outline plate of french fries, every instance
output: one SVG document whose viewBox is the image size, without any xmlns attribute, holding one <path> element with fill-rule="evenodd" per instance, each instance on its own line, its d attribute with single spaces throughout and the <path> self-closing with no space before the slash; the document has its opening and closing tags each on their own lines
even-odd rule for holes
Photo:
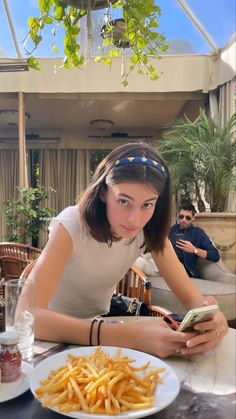
<svg viewBox="0 0 236 419">
<path fill-rule="evenodd" d="M 178 378 L 173 369 L 160 359 L 145 353 L 125 348 L 101 347 L 79 347 L 56 354 L 44 360 L 36 366 L 30 378 L 30 388 L 36 399 L 40 401 L 43 407 L 47 408 L 73 418 L 87 419 L 91 418 L 106 419 L 112 416 L 118 419 L 146 417 L 153 414 L 165 408 L 175 399 L 178 394 L 180 386 Z"/>
</svg>

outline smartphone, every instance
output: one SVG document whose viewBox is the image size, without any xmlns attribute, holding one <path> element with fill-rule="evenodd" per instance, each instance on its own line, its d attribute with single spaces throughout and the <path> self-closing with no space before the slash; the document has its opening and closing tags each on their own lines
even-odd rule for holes
<svg viewBox="0 0 236 419">
<path fill-rule="evenodd" d="M 179 325 L 177 329 L 177 331 L 189 331 L 193 330 L 193 328 L 194 324 L 211 319 L 210 315 L 215 313 L 220 310 L 218 305 L 210 305 L 208 306 L 201 307 L 199 308 L 191 309 L 185 316 Z"/>
</svg>

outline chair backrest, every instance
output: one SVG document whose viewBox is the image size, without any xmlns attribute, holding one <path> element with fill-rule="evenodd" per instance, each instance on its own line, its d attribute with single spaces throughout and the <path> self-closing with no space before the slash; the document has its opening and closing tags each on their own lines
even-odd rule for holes
<svg viewBox="0 0 236 419">
<path fill-rule="evenodd" d="M 164 318 L 169 316 L 170 312 L 169 310 L 161 306 L 151 305 L 151 290 L 152 286 L 151 281 L 147 279 L 146 275 L 144 273 L 134 266 L 132 266 L 127 272 L 117 285 L 116 289 L 116 293 L 132 298 L 136 298 L 148 305 L 149 312 L 149 316 L 155 317 L 159 317 Z"/>
<path fill-rule="evenodd" d="M 15 257 L 22 260 L 32 260 L 38 257 L 41 252 L 41 249 L 40 249 L 23 244 L 10 242 L 1 242 L 0 245 L 0 257 L 4 256 Z"/>
<path fill-rule="evenodd" d="M 30 260 L 24 259 L 19 259 L 15 257 L 6 256 L 2 256 L 0 259 L 1 278 L 5 280 L 15 279 L 19 278 L 21 274 L 27 265 L 29 264 Z"/>
<path fill-rule="evenodd" d="M 127 272 L 117 285 L 116 290 L 116 294 L 121 294 L 128 297 L 136 298 L 150 306 L 151 302 L 151 282 L 147 278 L 144 273 L 134 266 L 132 266 Z"/>
</svg>

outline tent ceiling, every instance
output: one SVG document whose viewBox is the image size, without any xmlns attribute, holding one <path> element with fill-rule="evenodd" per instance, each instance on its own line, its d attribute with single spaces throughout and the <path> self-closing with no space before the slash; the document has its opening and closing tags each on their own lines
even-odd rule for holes
<svg viewBox="0 0 236 419">
<path fill-rule="evenodd" d="M 125 131 L 132 132 L 134 129 L 137 135 L 143 130 L 148 134 L 157 134 L 168 120 L 175 118 L 184 114 L 186 108 L 195 119 L 198 114 L 199 106 L 203 106 L 206 99 L 206 95 L 196 92 L 185 94 L 169 94 L 166 98 L 162 95 L 155 94 L 143 95 L 127 94 L 121 98 L 114 94 L 106 94 L 102 95 L 96 94 L 65 94 L 61 95 L 51 94 L 29 94 L 25 95 L 25 110 L 29 116 L 26 120 L 26 133 L 39 133 L 42 129 L 53 131 L 73 130 L 88 131 L 90 135 L 97 130 L 90 126 L 89 122 L 94 119 L 107 119 L 112 120 L 114 124 L 109 132 Z M 17 128 L 17 115 L 13 116 L 10 112 L 0 113 L 0 130 L 14 132 Z M 15 94 L 5 94 L 0 97 L 0 109 L 4 110 L 17 110 L 18 106 L 18 100 Z"/>
</svg>

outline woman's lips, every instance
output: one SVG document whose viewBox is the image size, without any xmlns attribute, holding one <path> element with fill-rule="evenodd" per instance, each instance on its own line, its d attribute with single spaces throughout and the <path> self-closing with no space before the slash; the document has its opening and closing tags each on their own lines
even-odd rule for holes
<svg viewBox="0 0 236 419">
<path fill-rule="evenodd" d="M 135 228 L 129 227 L 124 226 L 120 226 L 127 232 L 128 232 L 132 233 L 137 231 L 139 229 Z"/>
</svg>

